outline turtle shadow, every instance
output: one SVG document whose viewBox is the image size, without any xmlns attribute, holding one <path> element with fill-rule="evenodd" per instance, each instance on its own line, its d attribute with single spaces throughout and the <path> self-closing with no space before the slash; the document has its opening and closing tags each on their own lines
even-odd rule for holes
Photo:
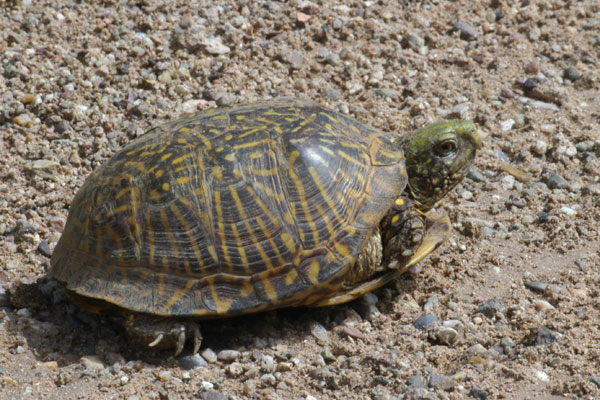
<svg viewBox="0 0 600 400">
<path fill-rule="evenodd" d="M 128 338 L 123 327 L 123 318 L 117 313 L 94 314 L 71 303 L 59 282 L 43 277 L 32 283 L 17 283 L 9 289 L 11 307 L 6 308 L 11 319 L 6 329 L 16 338 L 23 337 L 32 352 L 39 361 L 56 361 L 60 367 L 81 363 L 81 357 L 95 355 L 111 364 L 116 360 L 138 360 L 150 364 L 166 366 L 176 366 L 173 350 L 155 350 L 144 347 Z M 286 308 L 254 314 L 220 319 L 198 320 L 203 338 L 201 349 L 210 348 L 216 352 L 226 349 L 242 351 L 266 348 L 275 348 L 281 344 L 291 347 L 306 340 L 311 334 L 311 327 L 318 322 L 330 333 L 350 315 L 356 315 L 361 306 L 360 299 L 345 304 L 316 308 L 302 307 Z M 378 303 L 379 309 L 384 312 L 391 307 L 388 301 Z M 406 289 L 412 285 L 410 280 L 401 285 Z M 183 354 L 190 353 L 191 347 L 188 343 Z M 376 293 L 386 289 L 381 287 Z"/>
</svg>

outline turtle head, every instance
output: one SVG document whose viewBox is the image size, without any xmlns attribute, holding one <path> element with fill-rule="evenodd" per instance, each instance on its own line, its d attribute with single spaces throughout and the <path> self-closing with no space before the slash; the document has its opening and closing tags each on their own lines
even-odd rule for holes
<svg viewBox="0 0 600 400">
<path fill-rule="evenodd" d="M 481 146 L 481 140 L 473 123 L 469 121 L 457 120 L 450 120 L 437 122 L 415 131 L 402 138 L 401 143 L 405 155 L 408 178 L 408 192 L 417 205 L 422 210 L 428 210 L 459 182 L 464 178 L 474 159 L 476 152 Z"/>
</svg>

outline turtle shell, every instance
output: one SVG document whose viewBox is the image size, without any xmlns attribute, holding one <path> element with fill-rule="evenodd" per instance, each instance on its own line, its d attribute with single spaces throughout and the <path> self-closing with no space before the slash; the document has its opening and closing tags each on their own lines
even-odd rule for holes
<svg viewBox="0 0 600 400">
<path fill-rule="evenodd" d="M 73 200 L 64 232 L 53 253 L 51 276 L 64 283 L 67 289 L 81 296 L 102 300 L 128 310 L 164 316 L 193 316 L 206 318 L 235 315 L 288 306 L 309 305 L 335 295 L 365 243 L 407 183 L 403 153 L 388 137 L 347 117 L 313 102 L 295 99 L 278 99 L 269 101 L 207 111 L 172 121 L 153 129 L 140 138 L 131 142 L 90 175 Z"/>
</svg>

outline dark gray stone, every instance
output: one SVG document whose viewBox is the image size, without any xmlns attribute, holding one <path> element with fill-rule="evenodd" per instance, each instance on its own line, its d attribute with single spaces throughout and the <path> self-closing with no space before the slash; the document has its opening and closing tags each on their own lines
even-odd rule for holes
<svg viewBox="0 0 600 400">
<path fill-rule="evenodd" d="M 474 388 L 472 388 L 468 395 L 476 399 L 485 400 L 489 395 L 490 394 L 486 391 L 481 389 Z"/>
<path fill-rule="evenodd" d="M 463 21 L 457 21 L 453 26 L 453 31 L 460 31 L 460 38 L 464 40 L 469 40 L 469 41 L 477 39 L 479 35 L 476 29 L 471 25 Z"/>
<path fill-rule="evenodd" d="M 545 183 L 549 189 L 564 189 L 568 187 L 568 181 L 557 173 L 552 172 L 548 176 Z"/>
<path fill-rule="evenodd" d="M 189 370 L 197 368 L 201 368 L 208 367 L 208 362 L 198 354 L 190 355 L 183 356 L 178 359 L 180 367 L 185 370 Z"/>
<path fill-rule="evenodd" d="M 487 317 L 491 319 L 495 316 L 497 312 L 503 312 L 504 306 L 500 299 L 490 299 L 476 308 L 475 313 L 480 313 Z"/>
<path fill-rule="evenodd" d="M 576 68 L 571 66 L 571 67 L 566 68 L 563 73 L 563 77 L 568 80 L 572 82 L 574 82 L 580 79 L 581 78 L 581 74 Z"/>
<path fill-rule="evenodd" d="M 546 345 L 555 342 L 556 338 L 552 332 L 547 328 L 543 326 L 532 330 L 524 339 L 524 344 L 528 346 Z"/>
<path fill-rule="evenodd" d="M 37 251 L 41 254 L 46 257 L 51 257 L 51 251 L 48 243 L 46 240 L 42 240 L 39 244 L 37 248 Z"/>
<path fill-rule="evenodd" d="M 198 396 L 200 400 L 228 400 L 228 397 L 220 393 L 213 391 L 204 391 L 198 394 Z"/>
<path fill-rule="evenodd" d="M 424 378 L 419 374 L 415 374 L 407 379 L 407 390 L 414 389 L 425 389 L 427 388 L 427 384 Z"/>
<path fill-rule="evenodd" d="M 526 281 L 524 284 L 527 288 L 535 292 L 539 293 L 543 293 L 545 292 L 548 285 L 547 283 L 534 281 Z"/>
<path fill-rule="evenodd" d="M 485 177 L 481 172 L 476 169 L 472 167 L 473 168 L 470 168 L 467 174 L 467 178 L 475 182 L 484 182 L 486 181 Z"/>
<path fill-rule="evenodd" d="M 413 325 L 416 329 L 422 330 L 426 330 L 433 327 L 435 323 L 436 324 L 439 324 L 439 321 L 436 315 L 430 314 L 424 314 L 416 319 Z"/>
</svg>

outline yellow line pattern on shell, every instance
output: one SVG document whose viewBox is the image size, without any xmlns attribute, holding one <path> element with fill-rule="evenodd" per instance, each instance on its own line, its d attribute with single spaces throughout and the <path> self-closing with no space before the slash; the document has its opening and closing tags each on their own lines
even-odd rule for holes
<svg viewBox="0 0 600 400">
<path fill-rule="evenodd" d="M 243 143 L 242 144 L 234 145 L 233 148 L 235 150 L 245 149 L 246 148 L 257 147 L 263 144 L 268 144 L 268 139 L 263 139 L 261 140 Z"/>
<path fill-rule="evenodd" d="M 154 255 L 155 257 L 155 249 L 154 232 L 151 228 L 150 212 L 148 211 L 145 213 L 146 231 L 148 235 L 147 241 L 148 239 L 149 257 L 149 262 L 151 265 L 155 264 Z"/>
<path fill-rule="evenodd" d="M 285 283 L 288 287 L 289 286 L 298 278 L 298 274 L 296 270 L 293 268 L 292 267 L 286 275 L 285 282 Z"/>
<path fill-rule="evenodd" d="M 313 180 L 319 188 L 320 193 L 329 208 L 329 210 L 334 216 L 338 223 L 342 224 L 344 220 L 337 211 L 337 206 L 333 200 L 329 195 L 326 189 L 320 179 L 319 175 L 314 167 L 309 167 L 309 172 Z M 319 215 L 326 216 L 328 212 L 320 211 Z M 333 232 L 333 227 L 328 224 L 329 232 Z M 337 183 L 337 181 L 334 177 L 334 182 Z"/>
<path fill-rule="evenodd" d="M 178 164 L 182 162 L 191 157 L 193 157 L 194 153 L 190 152 L 188 152 L 188 153 L 178 157 L 171 161 L 171 164 L 174 165 Z"/>
<path fill-rule="evenodd" d="M 250 172 L 252 175 L 264 177 L 269 176 L 273 176 L 277 174 L 277 172 L 276 168 L 262 169 L 250 168 Z"/>
<path fill-rule="evenodd" d="M 225 227 L 223 223 L 218 221 L 223 221 L 223 212 L 221 200 L 221 195 L 219 191 L 214 191 L 213 202 L 215 210 L 217 214 L 217 233 L 221 242 L 221 246 L 226 264 L 231 266 L 231 260 L 226 243 L 227 243 L 225 235 Z"/>
<path fill-rule="evenodd" d="M 183 177 L 177 178 L 176 181 L 177 184 L 185 184 L 189 182 L 190 182 L 191 178 L 187 176 L 185 176 Z"/>
<path fill-rule="evenodd" d="M 178 246 L 178 243 L 174 235 L 168 218 L 167 217 L 166 211 L 163 207 L 159 212 L 162 225 L 164 231 L 167 235 L 169 240 L 169 245 L 171 249 L 174 254 L 174 259 L 179 260 L 180 258 L 180 250 Z M 161 261 L 162 265 L 168 272 L 169 262 L 168 257 L 162 257 Z"/>
<path fill-rule="evenodd" d="M 251 294 L 253 293 L 254 289 L 253 285 L 249 282 L 248 281 L 244 281 L 241 286 L 241 288 L 239 294 L 241 298 L 245 298 Z"/>
<path fill-rule="evenodd" d="M 186 296 L 192 289 L 196 281 L 190 279 L 186 284 L 184 289 L 175 289 L 173 294 L 163 307 L 164 311 L 168 312 L 168 310 L 180 300 Z"/>
<path fill-rule="evenodd" d="M 239 213 L 241 220 L 243 220 L 246 228 L 251 237 L 252 241 L 259 252 L 263 261 L 268 269 L 272 269 L 273 267 L 272 261 L 267 255 L 261 244 L 256 236 L 254 227 L 251 226 L 248 220 L 247 215 L 241 200 L 235 188 L 230 187 L 231 194 L 234 199 L 238 213 Z M 249 263 L 247 259 L 243 262 L 247 265 Z M 252 189 L 248 186 L 247 189 L 249 191 Z M 248 273 L 250 274 L 253 272 L 249 270 Z M 239 241 L 239 236 L 235 238 Z M 268 231 L 264 231 L 262 232 L 268 233 Z M 239 246 L 242 246 L 241 242 Z M 244 254 L 245 257 L 245 251 Z"/>
<path fill-rule="evenodd" d="M 117 200 L 126 194 L 130 191 L 131 191 L 131 187 L 125 187 L 118 192 L 115 197 L 115 200 Z"/>
<path fill-rule="evenodd" d="M 318 261 L 316 260 L 312 260 L 309 265 L 308 267 L 307 276 L 311 283 L 316 284 L 318 284 L 318 277 L 320 270 L 320 265 Z"/>
<path fill-rule="evenodd" d="M 276 289 L 268 278 L 267 278 L 263 280 L 263 282 L 264 290 L 266 295 L 269 299 L 271 301 L 276 301 L 278 297 Z"/>
<path fill-rule="evenodd" d="M 289 233 L 286 232 L 281 234 L 281 238 L 284 244 L 290 253 L 293 254 L 296 252 L 296 248 L 294 240 L 292 237 Z"/>
<path fill-rule="evenodd" d="M 217 291 L 217 287 L 214 282 L 214 280 L 210 281 L 211 294 L 217 310 L 217 314 L 225 314 L 230 308 L 233 302 L 232 298 L 225 300 L 221 300 L 218 295 Z"/>
<path fill-rule="evenodd" d="M 161 156 L 160 160 L 163 161 L 164 161 L 170 158 L 173 154 L 171 153 L 167 153 L 162 156 Z"/>
<path fill-rule="evenodd" d="M 315 243 L 319 243 L 319 235 L 316 224 L 311 217 L 310 208 L 306 196 L 304 187 L 302 181 L 295 172 L 293 164 L 300 154 L 297 150 L 290 153 L 290 167 L 289 174 L 298 193 L 300 200 L 300 204 L 304 212 L 305 217 L 310 228 L 310 234 L 311 232 Z M 300 238 L 304 244 L 306 243 L 304 230 L 300 229 L 299 232 Z M 292 211 L 295 215 L 297 213 L 293 203 L 291 203 Z"/>
<path fill-rule="evenodd" d="M 193 232 L 190 225 L 186 219 L 181 212 L 181 210 L 174 204 L 170 205 L 171 210 L 178 220 L 181 226 L 185 227 L 185 231 L 189 239 L 191 245 L 194 252 L 195 257 L 199 266 L 203 266 L 204 264 L 202 259 L 201 252 L 197 244 L 193 235 Z M 188 269 L 187 273 L 191 275 L 191 269 Z"/>
<path fill-rule="evenodd" d="M 349 248 L 346 245 L 336 242 L 334 245 L 338 253 L 342 255 L 344 257 L 348 257 L 350 254 Z"/>
</svg>

